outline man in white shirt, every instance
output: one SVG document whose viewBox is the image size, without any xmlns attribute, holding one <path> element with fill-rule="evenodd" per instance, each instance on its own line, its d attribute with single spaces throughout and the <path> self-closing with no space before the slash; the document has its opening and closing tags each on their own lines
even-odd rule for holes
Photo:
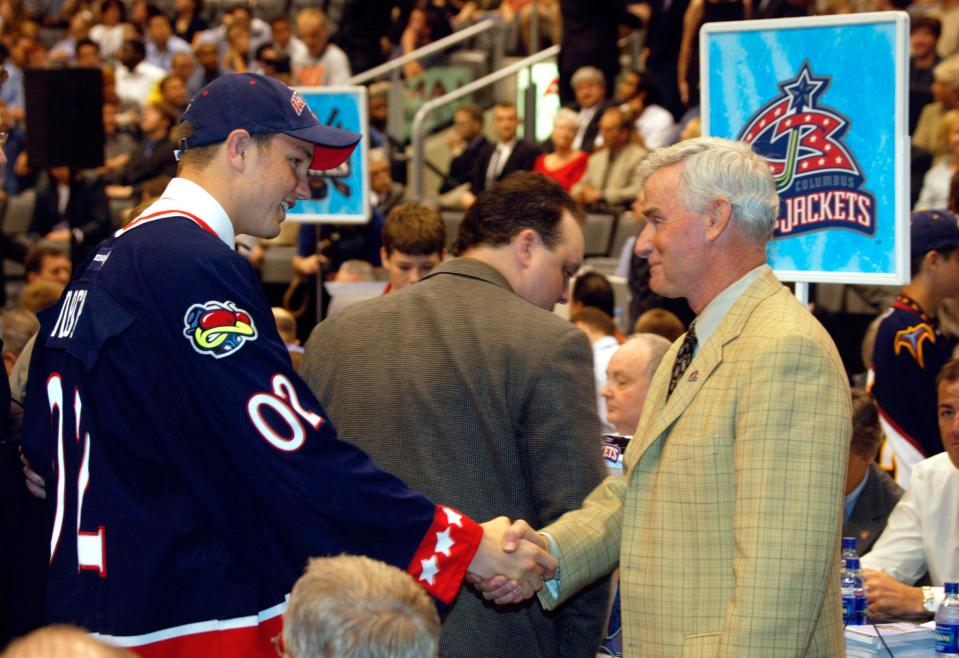
<svg viewBox="0 0 959 658">
<path fill-rule="evenodd" d="M 293 54 L 292 65 L 296 84 L 311 86 L 327 86 L 346 85 L 351 75 L 351 69 L 348 57 L 339 47 L 329 41 L 330 35 L 324 12 L 318 8 L 310 7 L 300 11 L 296 19 L 298 37 L 306 47 L 306 53 Z"/>
<path fill-rule="evenodd" d="M 170 20 L 164 13 L 158 13 L 150 17 L 148 24 L 148 40 L 146 44 L 146 61 L 166 71 L 171 71 L 173 56 L 178 53 L 187 53 L 192 55 L 192 49 L 188 43 L 179 37 L 173 34 Z"/>
<path fill-rule="evenodd" d="M 136 104 L 139 108 L 145 104 L 154 87 L 166 73 L 163 69 L 145 61 L 146 52 L 144 42 L 137 40 L 126 40 L 120 50 L 119 58 L 120 63 L 116 71 L 116 84 L 117 94 L 121 101 Z"/>
<path fill-rule="evenodd" d="M 945 452 L 925 460 L 913 467 L 910 485 L 889 518 L 885 529 L 870 552 L 861 559 L 865 572 L 870 616 L 900 618 L 927 618 L 936 611 L 943 597 L 943 581 L 959 579 L 959 360 L 953 359 L 942 368 L 937 381 L 939 430 Z M 928 571 L 931 586 L 913 586 Z"/>
</svg>

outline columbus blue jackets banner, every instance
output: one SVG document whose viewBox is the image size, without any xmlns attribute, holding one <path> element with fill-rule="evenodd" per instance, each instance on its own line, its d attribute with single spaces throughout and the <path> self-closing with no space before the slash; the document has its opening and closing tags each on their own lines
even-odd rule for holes
<svg viewBox="0 0 959 658">
<path fill-rule="evenodd" d="M 321 123 L 364 134 L 364 138 L 356 148 L 349 160 L 336 169 L 310 172 L 311 199 L 298 201 L 288 213 L 288 220 L 306 222 L 365 223 L 369 221 L 369 186 L 367 160 L 368 154 L 368 129 L 366 87 L 301 87 L 297 88 L 309 107 L 317 116 Z"/>
<path fill-rule="evenodd" d="M 701 31 L 702 117 L 704 134 L 746 141 L 769 162 L 781 201 L 779 219 L 767 252 L 770 264 L 781 279 L 793 281 L 898 284 L 908 281 L 908 138 L 906 122 L 908 17 L 899 11 L 858 15 L 706 24 Z"/>
</svg>

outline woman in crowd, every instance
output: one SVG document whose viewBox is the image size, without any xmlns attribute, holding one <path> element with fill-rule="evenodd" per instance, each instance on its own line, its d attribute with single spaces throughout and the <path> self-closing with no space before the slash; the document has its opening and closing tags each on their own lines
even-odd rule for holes
<svg viewBox="0 0 959 658">
<path fill-rule="evenodd" d="M 951 110 L 945 116 L 942 123 L 940 138 L 947 146 L 947 154 L 929 169 L 924 178 L 923 185 L 915 209 L 935 209 L 948 207 L 949 199 L 950 182 L 959 167 L 959 110 Z"/>
<path fill-rule="evenodd" d="M 554 120 L 554 127 L 551 137 L 554 152 L 540 155 L 534 163 L 534 170 L 556 180 L 568 191 L 585 173 L 589 153 L 571 148 L 576 135 L 578 126 L 578 117 L 577 113 L 567 108 L 560 108 Z"/>
</svg>

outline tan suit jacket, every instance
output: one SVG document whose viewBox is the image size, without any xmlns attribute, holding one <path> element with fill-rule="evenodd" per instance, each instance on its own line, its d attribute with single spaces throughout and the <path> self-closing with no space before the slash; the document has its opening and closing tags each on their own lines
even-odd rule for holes
<svg viewBox="0 0 959 658">
<path fill-rule="evenodd" d="M 636 199 L 641 187 L 639 176 L 639 166 L 648 153 L 645 149 L 635 143 L 627 143 L 610 162 L 610 148 L 604 148 L 591 154 L 587 162 L 587 168 L 583 178 L 570 189 L 573 196 L 586 185 L 600 191 L 603 202 L 612 205 L 629 205 Z"/>
<path fill-rule="evenodd" d="M 730 310 L 698 352 L 668 401 L 665 393 L 681 339 L 674 344 L 655 375 L 637 431 L 625 457 L 625 479 L 606 479 L 582 506 L 544 529 L 556 539 L 560 556 L 560 600 L 620 563 L 625 657 L 673 657 L 782 658 L 793 656 L 844 656 L 838 566 L 838 542 L 851 418 L 847 379 L 833 343 L 822 327 L 767 268 Z M 547 607 L 557 603 L 545 588 L 539 595 Z"/>
</svg>

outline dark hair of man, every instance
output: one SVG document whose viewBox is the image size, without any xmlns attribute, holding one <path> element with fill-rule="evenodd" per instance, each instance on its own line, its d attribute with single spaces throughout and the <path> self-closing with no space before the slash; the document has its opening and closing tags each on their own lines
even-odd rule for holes
<svg viewBox="0 0 959 658">
<path fill-rule="evenodd" d="M 124 23 L 126 20 L 126 9 L 124 3 L 120 0 L 104 0 L 100 6 L 100 14 L 102 15 L 108 8 L 113 7 L 118 8 L 120 15 L 120 23 Z"/>
<path fill-rule="evenodd" d="M 480 193 L 475 202 L 466 213 L 460 225 L 453 251 L 454 255 L 461 255 L 470 248 L 482 245 L 495 246 L 507 245 L 521 230 L 531 229 L 537 232 L 547 248 L 553 250 L 561 240 L 560 222 L 564 211 L 572 215 L 580 223 L 585 218 L 582 211 L 558 182 L 539 173 L 520 171 L 508 175 Z"/>
<path fill-rule="evenodd" d="M 468 103 L 456 108 L 455 113 L 465 113 L 469 115 L 471 119 L 478 122 L 482 125 L 483 124 L 484 116 L 482 108 L 478 104 L 472 103 Z"/>
<path fill-rule="evenodd" d="M 189 166 L 199 171 L 203 170 L 213 161 L 218 150 L 224 142 L 218 142 L 211 144 L 187 149 L 182 151 L 177 170 L 178 176 L 184 166 Z M 189 121 L 184 120 L 177 126 L 175 138 L 176 147 L 181 149 L 181 141 L 189 137 L 192 133 L 193 128 Z M 259 148 L 264 148 L 275 134 L 256 133 L 251 135 L 253 143 Z"/>
<path fill-rule="evenodd" d="M 262 44 L 256 48 L 254 60 L 261 61 L 264 59 L 263 54 L 264 51 L 274 48 L 273 44 L 269 42 Z"/>
<path fill-rule="evenodd" d="M 44 258 L 51 257 L 68 257 L 64 250 L 50 245 L 42 244 L 34 244 L 28 250 L 24 259 L 24 264 L 25 272 L 37 274 L 41 271 Z"/>
<path fill-rule="evenodd" d="M 100 51 L 100 47 L 98 43 L 89 38 L 84 38 L 77 41 L 75 48 L 77 52 L 83 47 L 93 46 L 99 54 Z"/>
<path fill-rule="evenodd" d="M 576 278 L 572 289 L 572 300 L 581 304 L 582 306 L 596 308 L 611 318 L 613 317 L 615 304 L 613 288 L 607 278 L 598 272 L 587 272 Z"/>
<path fill-rule="evenodd" d="M 145 46 L 142 40 L 138 39 L 127 39 L 124 43 L 136 53 L 139 59 L 144 59 L 146 55 L 146 51 Z"/>
<path fill-rule="evenodd" d="M 915 17 L 910 17 L 910 34 L 920 30 L 927 30 L 933 34 L 937 40 L 941 36 L 942 25 L 940 20 L 934 17 L 928 16 L 919 16 Z"/>
<path fill-rule="evenodd" d="M 147 18 L 148 22 L 154 18 L 158 16 L 162 16 L 167 19 L 167 22 L 170 23 L 170 19 L 159 7 L 152 3 L 148 3 L 146 7 L 147 14 Z"/>
<path fill-rule="evenodd" d="M 291 25 L 291 21 L 289 16 L 285 14 L 278 14 L 271 19 L 270 22 L 271 27 L 275 26 L 278 23 L 286 23 L 287 25 Z"/>
<path fill-rule="evenodd" d="M 872 398 L 871 394 L 862 389 L 852 388 L 851 392 L 852 398 L 852 437 L 850 445 L 851 452 L 863 459 L 869 461 L 874 460 L 883 437 L 879 422 L 878 412 Z"/>
<path fill-rule="evenodd" d="M 637 90 L 645 93 L 644 106 L 655 105 L 660 105 L 662 95 L 659 82 L 655 74 L 647 70 L 635 71 L 634 72 L 638 79 Z"/>
<path fill-rule="evenodd" d="M 616 330 L 615 324 L 610 316 L 597 308 L 591 307 L 586 307 L 575 313 L 570 317 L 570 322 L 574 324 L 581 323 L 606 336 L 615 336 Z"/>
<path fill-rule="evenodd" d="M 437 211 L 417 203 L 410 202 L 398 205 L 391 210 L 386 219 L 382 231 L 382 244 L 388 256 L 395 251 L 412 256 L 424 256 L 442 253 L 445 248 L 446 240 L 445 224 Z"/>
<path fill-rule="evenodd" d="M 936 381 L 937 389 L 943 382 L 952 383 L 959 381 L 959 359 L 952 359 L 943 366 L 938 375 Z"/>
<path fill-rule="evenodd" d="M 494 109 L 512 109 L 518 112 L 518 109 L 516 103 L 509 101 L 501 101 L 494 104 Z"/>
<path fill-rule="evenodd" d="M 927 253 L 931 252 L 927 252 L 920 255 L 911 255 L 910 260 L 910 267 L 911 277 L 913 278 L 920 273 L 922 264 Z M 957 249 L 951 249 L 943 250 L 930 250 L 939 253 L 943 260 L 948 260 Z"/>
<path fill-rule="evenodd" d="M 248 18 L 252 18 L 252 9 L 248 5 L 244 4 L 237 4 L 226 13 L 235 14 L 238 10 L 246 14 Z"/>
</svg>

